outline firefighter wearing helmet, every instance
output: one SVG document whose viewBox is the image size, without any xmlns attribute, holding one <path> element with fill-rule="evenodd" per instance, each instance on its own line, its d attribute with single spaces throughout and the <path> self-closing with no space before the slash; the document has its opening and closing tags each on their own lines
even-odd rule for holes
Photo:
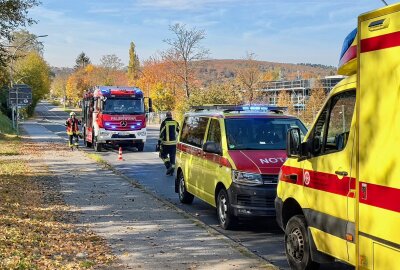
<svg viewBox="0 0 400 270">
<path fill-rule="evenodd" d="M 79 129 L 80 122 L 76 117 L 76 116 L 75 112 L 71 112 L 70 115 L 70 117 L 66 120 L 65 124 L 67 133 L 69 138 L 69 147 L 77 146 L 79 141 L 78 137 L 81 137 Z M 75 142 L 73 145 L 73 139 L 75 136 Z"/>
<path fill-rule="evenodd" d="M 175 167 L 175 163 L 176 147 L 178 134 L 179 130 L 179 126 L 178 122 L 172 119 L 172 113 L 167 111 L 165 120 L 162 123 L 160 127 L 160 136 L 157 147 L 160 152 L 160 156 L 163 161 L 165 165 L 167 170 L 166 174 L 172 176 L 174 172 Z"/>
</svg>

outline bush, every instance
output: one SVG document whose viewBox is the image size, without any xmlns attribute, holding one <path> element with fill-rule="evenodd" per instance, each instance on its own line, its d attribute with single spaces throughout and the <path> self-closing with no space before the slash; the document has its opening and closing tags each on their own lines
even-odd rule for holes
<svg viewBox="0 0 400 270">
<path fill-rule="evenodd" d="M 1 112 L 0 113 L 0 133 L 11 134 L 15 134 L 15 130 L 13 129 L 12 122 L 8 117 Z"/>
</svg>

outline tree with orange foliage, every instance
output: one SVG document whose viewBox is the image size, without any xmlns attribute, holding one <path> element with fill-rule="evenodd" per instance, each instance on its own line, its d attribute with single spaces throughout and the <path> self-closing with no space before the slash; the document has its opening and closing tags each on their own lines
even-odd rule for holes
<svg viewBox="0 0 400 270">
<path fill-rule="evenodd" d="M 294 109 L 293 102 L 290 96 L 290 94 L 289 92 L 285 90 L 281 90 L 280 92 L 279 90 L 277 106 L 283 107 L 287 107 L 288 108 L 288 112 L 289 114 L 293 114 L 294 113 Z"/>
<path fill-rule="evenodd" d="M 311 93 L 307 102 L 306 105 L 305 115 L 304 120 L 307 125 L 311 125 L 316 116 L 318 112 L 322 107 L 325 101 L 327 95 L 326 95 L 325 91 L 322 86 L 319 82 L 317 82 L 314 87 L 315 88 L 311 89 Z"/>
<path fill-rule="evenodd" d="M 161 60 L 156 57 L 151 57 L 150 59 L 144 62 L 143 68 L 140 74 L 140 78 L 136 82 L 139 88 L 143 89 L 146 94 L 151 97 L 157 97 L 154 101 L 155 108 L 159 110 L 163 110 L 162 108 L 167 107 L 171 109 L 175 106 L 175 97 L 184 95 L 183 90 L 178 90 L 179 79 L 174 72 L 174 68 L 172 63 L 164 60 Z M 170 94 L 174 99 L 172 103 L 171 102 Z"/>
<path fill-rule="evenodd" d="M 238 68 L 236 80 L 241 87 L 245 97 L 245 102 L 251 104 L 255 101 L 261 99 L 260 95 L 262 95 L 261 91 L 257 91 L 259 87 L 259 83 L 262 78 L 262 74 L 260 70 L 259 65 L 255 59 L 255 55 L 252 53 L 248 53 L 246 57 L 245 65 L 244 67 Z"/>
</svg>

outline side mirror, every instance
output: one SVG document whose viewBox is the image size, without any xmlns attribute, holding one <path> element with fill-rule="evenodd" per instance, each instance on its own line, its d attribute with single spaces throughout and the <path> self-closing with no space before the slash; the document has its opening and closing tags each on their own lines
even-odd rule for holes
<svg viewBox="0 0 400 270">
<path fill-rule="evenodd" d="M 287 139 L 286 146 L 287 156 L 290 157 L 295 157 L 299 158 L 301 155 L 301 147 L 300 149 L 301 143 L 301 132 L 299 128 L 290 128 L 287 132 Z"/>
<path fill-rule="evenodd" d="M 321 141 L 321 137 L 317 136 L 312 139 L 312 150 L 313 154 L 316 154 L 320 152 L 322 147 Z"/>
<path fill-rule="evenodd" d="M 204 142 L 202 149 L 204 152 L 216 154 L 221 155 L 222 153 L 220 145 L 212 141 L 210 141 L 205 143 Z"/>
</svg>

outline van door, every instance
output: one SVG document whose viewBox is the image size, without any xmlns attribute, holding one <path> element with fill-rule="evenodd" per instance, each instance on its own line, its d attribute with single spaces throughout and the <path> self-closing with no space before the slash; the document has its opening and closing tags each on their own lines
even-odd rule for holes
<svg viewBox="0 0 400 270">
<path fill-rule="evenodd" d="M 400 245 L 400 235 L 399 231 L 400 215 L 400 115 L 400 4 L 398 3 L 358 17 L 359 19 L 359 57 L 359 86 L 360 93 L 358 103 L 359 108 L 358 123 L 359 144 L 358 153 L 358 167 L 357 176 L 359 192 L 358 218 L 359 224 L 358 230 L 359 238 L 358 244 L 360 269 L 372 269 L 376 270 L 399 269 Z"/>
<path fill-rule="evenodd" d="M 185 119 L 185 122 L 182 128 L 180 142 L 184 144 L 183 148 L 183 153 L 181 159 L 184 164 L 184 173 L 185 179 L 187 186 L 187 190 L 191 193 L 203 199 L 201 195 L 202 193 L 203 185 L 200 180 L 204 177 L 202 168 L 203 164 L 202 146 L 204 141 L 205 134 L 209 118 L 205 117 L 194 116 L 190 116 Z"/>
<path fill-rule="evenodd" d="M 215 206 L 215 188 L 219 178 L 223 176 L 223 170 L 226 170 L 220 165 L 222 156 L 219 154 L 213 153 L 209 153 L 203 152 L 204 158 L 203 169 L 204 177 L 200 180 L 204 188 L 203 192 L 207 202 Z M 221 132 L 221 128 L 220 123 L 218 119 L 211 119 L 210 122 L 207 134 L 206 142 L 212 142 L 217 144 L 222 154 Z"/>
<path fill-rule="evenodd" d="M 338 94 L 332 96 L 321 112 L 307 140 L 310 157 L 303 161 L 303 181 L 305 196 L 309 206 L 304 212 L 314 242 L 318 250 L 345 261 L 349 261 L 346 237 L 348 227 L 348 196 L 355 196 L 350 194 L 352 173 L 352 155 L 355 135 L 353 128 L 355 119 L 353 115 L 356 98 L 356 89 L 345 89 L 350 85 L 345 85 L 342 91 L 338 90 Z M 352 234 L 354 235 L 354 228 Z"/>
</svg>

